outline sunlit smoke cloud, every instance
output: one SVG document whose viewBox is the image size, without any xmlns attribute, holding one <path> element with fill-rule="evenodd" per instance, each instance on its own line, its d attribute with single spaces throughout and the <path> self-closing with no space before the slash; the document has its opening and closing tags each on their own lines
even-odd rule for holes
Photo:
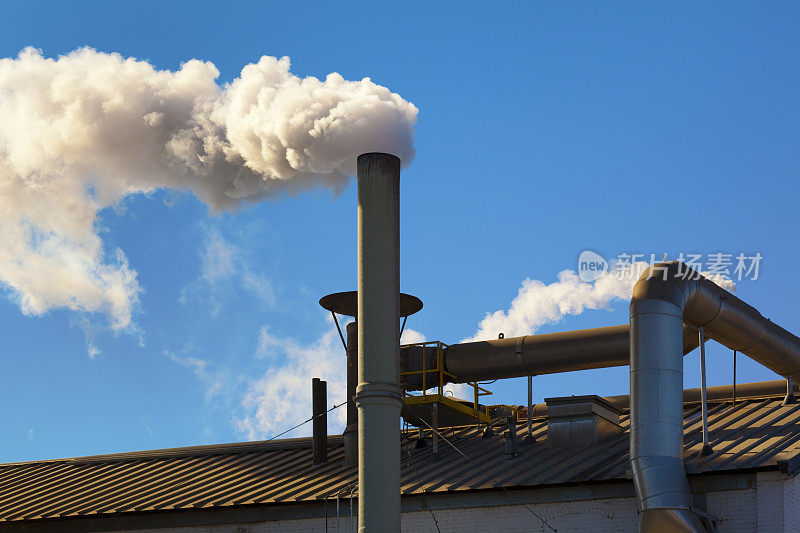
<svg viewBox="0 0 800 533">
<path fill-rule="evenodd" d="M 108 247 L 98 234 L 98 213 L 128 196 L 164 188 L 190 192 L 217 212 L 249 202 L 296 193 L 318 186 L 340 191 L 355 170 L 355 156 L 368 151 L 396 153 L 406 165 L 414 158 L 413 131 L 418 109 L 395 93 L 367 79 L 351 82 L 332 72 L 323 80 L 312 77 L 301 78 L 291 73 L 289 59 L 264 56 L 257 63 L 244 66 L 239 77 L 222 86 L 216 83 L 219 72 L 212 63 L 190 59 L 176 71 L 158 70 L 148 62 L 83 48 L 52 60 L 31 48 L 23 50 L 17 58 L 0 59 L 0 283 L 26 314 L 41 314 L 55 308 L 107 313 L 115 330 L 130 326 L 141 290 L 135 271 L 122 250 Z"/>
<path fill-rule="evenodd" d="M 532 334 L 543 325 L 556 323 L 569 315 L 578 315 L 587 310 L 610 309 L 611 304 L 617 301 L 629 301 L 634 285 L 641 275 L 650 265 L 646 262 L 638 262 L 630 265 L 630 271 L 622 275 L 612 271 L 607 271 L 591 282 L 584 282 L 574 270 L 565 270 L 559 273 L 557 281 L 549 284 L 535 279 L 526 278 L 522 283 L 517 295 L 512 301 L 507 310 L 499 310 L 489 313 L 479 322 L 477 330 L 473 336 L 463 340 L 465 342 L 494 339 L 501 333 L 508 337 Z M 734 282 L 718 274 L 712 275 L 702 273 L 709 279 L 729 291 L 735 291 Z"/>
</svg>

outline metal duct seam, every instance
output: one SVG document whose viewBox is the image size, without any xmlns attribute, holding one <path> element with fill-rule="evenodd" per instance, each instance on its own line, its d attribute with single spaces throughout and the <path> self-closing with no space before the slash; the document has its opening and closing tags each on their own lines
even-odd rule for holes
<svg viewBox="0 0 800 533">
<path fill-rule="evenodd" d="M 691 511 L 692 499 L 682 457 L 683 351 L 681 332 L 684 323 L 703 327 L 707 336 L 732 349 L 740 351 L 772 370 L 787 377 L 800 375 L 800 339 L 762 316 L 758 311 L 680 262 L 667 262 L 654 265 L 644 272 L 634 288 L 630 306 L 630 356 L 631 410 L 630 459 L 634 483 L 642 510 L 640 529 L 644 532 L 699 532 L 706 531 L 698 515 Z"/>
</svg>

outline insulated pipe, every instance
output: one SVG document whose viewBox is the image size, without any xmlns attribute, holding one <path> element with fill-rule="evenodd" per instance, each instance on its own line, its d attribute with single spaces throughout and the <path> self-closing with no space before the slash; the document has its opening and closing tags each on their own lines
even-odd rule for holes
<svg viewBox="0 0 800 533">
<path fill-rule="evenodd" d="M 444 364 L 447 371 L 457 377 L 452 381 L 458 383 L 508 378 L 628 365 L 630 361 L 629 325 L 606 327 L 464 343 L 450 345 L 444 352 Z M 405 367 L 411 370 L 421 370 L 420 362 L 422 349 L 418 347 L 403 348 L 403 358 L 407 359 Z M 683 337 L 683 353 L 687 354 L 697 347 L 697 329 L 686 326 Z M 420 390 L 421 378 L 413 374 L 405 377 L 407 390 Z M 431 359 L 425 367 L 433 368 L 436 362 Z M 426 356 L 434 357 L 433 350 L 427 349 Z"/>
<path fill-rule="evenodd" d="M 400 486 L 400 419 L 402 391 L 399 384 L 399 195 L 400 159 L 393 155 L 380 153 L 366 153 L 357 158 L 358 200 L 358 383 L 356 391 L 356 403 L 358 411 L 358 500 L 360 532 L 400 532 L 401 503 Z"/>
<path fill-rule="evenodd" d="M 644 532 L 700 532 L 706 531 L 699 517 L 691 510 L 692 498 L 683 462 L 683 393 L 682 328 L 684 323 L 698 327 L 703 326 L 705 335 L 734 350 L 740 351 L 772 370 L 787 377 L 800 375 L 800 339 L 762 316 L 758 311 L 680 262 L 657 263 L 645 271 L 634 288 L 630 306 L 630 381 L 631 385 L 630 408 L 631 412 L 630 457 L 634 483 L 642 511 L 639 529 Z"/>
<path fill-rule="evenodd" d="M 344 453 L 344 461 L 346 465 L 356 465 L 358 461 L 358 411 L 354 399 L 358 382 L 358 329 L 357 322 L 352 322 L 346 325 L 346 392 L 347 396 L 346 413 L 346 426 L 343 433 Z"/>
</svg>

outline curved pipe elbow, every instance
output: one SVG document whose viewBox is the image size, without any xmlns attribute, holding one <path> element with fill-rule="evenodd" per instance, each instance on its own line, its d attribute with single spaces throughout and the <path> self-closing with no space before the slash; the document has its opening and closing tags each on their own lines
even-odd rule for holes
<svg viewBox="0 0 800 533">
<path fill-rule="evenodd" d="M 646 270 L 634 287 L 630 305 L 631 315 L 650 312 L 655 309 L 664 310 L 680 315 L 686 325 L 703 328 L 707 338 L 711 338 L 731 349 L 741 352 L 782 376 L 800 379 L 800 338 L 767 319 L 756 309 L 679 261 L 655 264 Z"/>
<path fill-rule="evenodd" d="M 634 287 L 630 305 L 630 421 L 630 459 L 636 491 L 643 511 L 640 527 L 642 532 L 671 531 L 704 531 L 701 520 L 691 509 L 692 499 L 683 463 L 683 353 L 681 329 L 683 323 L 704 329 L 705 335 L 734 350 L 738 350 L 783 376 L 800 376 L 800 339 L 762 316 L 757 310 L 680 262 L 657 263 L 645 271 Z"/>
</svg>

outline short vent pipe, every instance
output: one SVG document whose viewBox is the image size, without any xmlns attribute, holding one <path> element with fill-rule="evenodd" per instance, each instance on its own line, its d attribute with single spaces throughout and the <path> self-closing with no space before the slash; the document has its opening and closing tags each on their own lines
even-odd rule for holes
<svg viewBox="0 0 800 533">
<path fill-rule="evenodd" d="M 312 425 L 312 461 L 314 465 L 327 463 L 327 383 L 319 378 L 312 378 L 312 410 L 313 414 Z"/>
<path fill-rule="evenodd" d="M 800 339 L 761 315 L 757 310 L 679 262 L 657 263 L 646 270 L 634 288 L 630 306 L 630 426 L 630 460 L 634 483 L 641 507 L 640 530 L 645 533 L 702 532 L 705 528 L 698 515 L 692 509 L 692 498 L 683 461 L 683 323 L 702 328 L 706 337 L 745 354 L 779 374 L 791 379 L 800 375 Z"/>
</svg>

